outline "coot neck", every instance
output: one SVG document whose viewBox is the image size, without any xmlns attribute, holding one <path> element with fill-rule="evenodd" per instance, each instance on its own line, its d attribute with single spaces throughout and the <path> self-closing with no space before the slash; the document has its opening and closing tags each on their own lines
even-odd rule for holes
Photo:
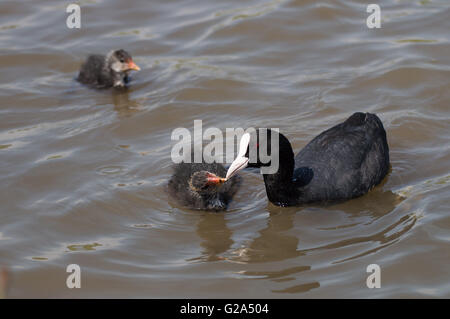
<svg viewBox="0 0 450 319">
<path fill-rule="evenodd" d="M 275 174 L 263 174 L 267 196 L 270 202 L 279 206 L 288 206 L 295 205 L 300 195 L 298 190 L 293 181 L 293 174 L 295 165 L 294 154 L 291 146 L 288 140 L 280 134 L 279 168 Z"/>
</svg>

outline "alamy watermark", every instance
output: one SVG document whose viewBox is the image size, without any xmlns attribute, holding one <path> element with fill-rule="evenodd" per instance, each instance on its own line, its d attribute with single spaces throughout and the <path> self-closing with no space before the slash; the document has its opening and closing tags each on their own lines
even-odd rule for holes
<svg viewBox="0 0 450 319">
<path fill-rule="evenodd" d="M 172 147 L 171 154 L 172 163 L 179 163 L 183 162 L 188 163 L 231 163 L 238 158 L 245 158 L 248 163 L 260 163 L 262 174 L 273 174 L 278 171 L 279 163 L 279 128 L 270 128 L 270 141 L 268 138 L 269 130 L 265 128 L 256 129 L 251 127 L 244 130 L 243 128 L 226 128 L 224 133 L 221 129 L 214 127 L 210 127 L 203 131 L 202 120 L 194 120 L 194 125 L 193 134 L 186 128 L 177 128 L 172 131 L 171 140 L 178 142 Z M 239 143 L 238 154 L 235 153 L 235 145 Z M 204 145 L 205 141 L 210 143 Z"/>
<path fill-rule="evenodd" d="M 70 13 L 66 20 L 66 26 L 70 29 L 81 29 L 81 7 L 77 4 L 69 4 L 66 8 L 66 13 Z M 368 4 L 365 12 L 370 13 L 366 20 L 366 24 L 369 29 L 377 28 L 381 28 L 381 10 L 380 5 L 376 4 Z"/>
<path fill-rule="evenodd" d="M 70 289 L 77 288 L 81 288 L 81 269 L 79 265 L 77 264 L 71 264 L 67 266 L 66 271 L 66 272 L 71 273 L 67 278 L 66 281 L 66 286 Z"/>
<path fill-rule="evenodd" d="M 73 29 L 75 28 L 80 29 L 81 27 L 81 10 L 79 5 L 77 4 L 69 4 L 66 9 L 66 13 L 70 13 L 66 20 L 66 24 L 69 29 Z"/>
<path fill-rule="evenodd" d="M 369 29 L 377 28 L 381 28 L 381 9 L 379 5 L 377 4 L 369 4 L 366 9 L 367 14 L 368 13 L 372 13 L 367 17 L 366 22 L 366 24 Z"/>
<path fill-rule="evenodd" d="M 366 271 L 368 273 L 372 273 L 367 277 L 366 281 L 366 284 L 369 289 L 377 288 L 381 288 L 381 269 L 379 265 L 377 264 L 371 264 L 367 266 Z"/>
</svg>

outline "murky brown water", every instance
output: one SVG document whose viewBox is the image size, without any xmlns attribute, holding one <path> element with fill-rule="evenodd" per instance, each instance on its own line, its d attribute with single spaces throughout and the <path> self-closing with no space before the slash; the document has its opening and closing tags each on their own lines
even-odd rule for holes
<svg viewBox="0 0 450 319">
<path fill-rule="evenodd" d="M 150 1 L 81 1 L 82 30 L 71 30 L 66 27 L 65 1 L 2 1 L 0 17 L 0 175 L 0 263 L 10 269 L 9 297 L 268 297 L 272 298 L 333 297 L 450 297 L 450 217 L 449 212 L 450 102 L 450 2 L 446 0 L 378 0 L 382 10 L 382 29 L 370 30 L 365 25 L 367 1 Z M 332 207 L 280 208 L 268 203 L 261 176 L 250 171 L 243 172 L 244 184 L 227 212 L 220 214 L 190 211 L 170 202 L 164 188 L 171 173 L 171 131 L 179 126 L 192 129 L 195 118 L 203 120 L 203 127 L 277 127 L 291 140 L 296 152 L 316 135 L 357 111 L 376 112 L 384 122 L 391 151 L 392 171 L 384 183 L 365 196 Z M 105 53 L 113 48 L 126 48 L 143 70 L 134 74 L 132 85 L 127 92 L 89 90 L 74 81 L 79 66 L 88 53 Z M 82 289 L 66 288 L 66 266 L 73 263 L 82 266 Z M 382 270 L 380 290 L 366 288 L 366 266 L 376 262 Z"/>
</svg>

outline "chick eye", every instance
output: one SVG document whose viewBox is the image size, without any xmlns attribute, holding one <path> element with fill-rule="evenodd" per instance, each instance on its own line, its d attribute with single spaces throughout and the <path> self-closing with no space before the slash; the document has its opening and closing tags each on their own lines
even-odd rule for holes
<svg viewBox="0 0 450 319">
<path fill-rule="evenodd" d="M 124 59 L 122 57 L 120 60 L 121 63 L 124 63 Z"/>
</svg>

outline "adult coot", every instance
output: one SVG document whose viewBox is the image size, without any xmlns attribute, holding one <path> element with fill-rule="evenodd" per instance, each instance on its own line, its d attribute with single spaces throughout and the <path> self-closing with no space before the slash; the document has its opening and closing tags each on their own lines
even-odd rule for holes
<svg viewBox="0 0 450 319">
<path fill-rule="evenodd" d="M 184 206 L 194 209 L 218 211 L 226 209 L 230 201 L 237 191 L 240 185 L 240 180 L 239 176 L 235 176 L 227 180 L 223 177 L 226 175 L 226 170 L 221 164 L 215 163 L 186 163 L 182 162 L 174 166 L 174 173 L 169 181 L 168 185 L 169 195 L 179 203 Z"/>
<path fill-rule="evenodd" d="M 385 131 L 382 123 L 376 114 L 358 112 L 353 114 L 345 121 L 323 132 L 307 144 L 295 157 L 290 143 L 284 135 L 273 130 L 266 130 L 267 142 L 262 141 L 261 130 L 256 130 L 256 135 L 244 134 L 241 140 L 240 153 L 230 166 L 226 177 L 229 178 L 246 167 L 258 167 L 269 166 L 271 162 L 264 163 L 260 159 L 260 142 L 265 143 L 267 147 L 267 155 L 272 156 L 273 151 L 278 151 L 279 159 L 279 168 L 274 174 L 263 174 L 267 194 L 269 201 L 278 206 L 292 206 L 310 203 L 332 202 L 350 199 L 364 194 L 381 182 L 388 172 L 389 168 L 389 151 Z M 258 150 L 256 160 L 250 164 L 249 160 L 249 151 L 252 147 Z M 271 139 L 278 133 L 278 145 L 277 150 L 271 150 Z"/>
<path fill-rule="evenodd" d="M 110 51 L 106 56 L 102 55 L 90 55 L 81 67 L 77 80 L 81 83 L 90 85 L 98 88 L 119 87 L 124 87 L 129 80 L 128 74 L 133 70 L 139 71 L 140 69 L 133 61 L 131 55 L 123 49 Z"/>
</svg>

